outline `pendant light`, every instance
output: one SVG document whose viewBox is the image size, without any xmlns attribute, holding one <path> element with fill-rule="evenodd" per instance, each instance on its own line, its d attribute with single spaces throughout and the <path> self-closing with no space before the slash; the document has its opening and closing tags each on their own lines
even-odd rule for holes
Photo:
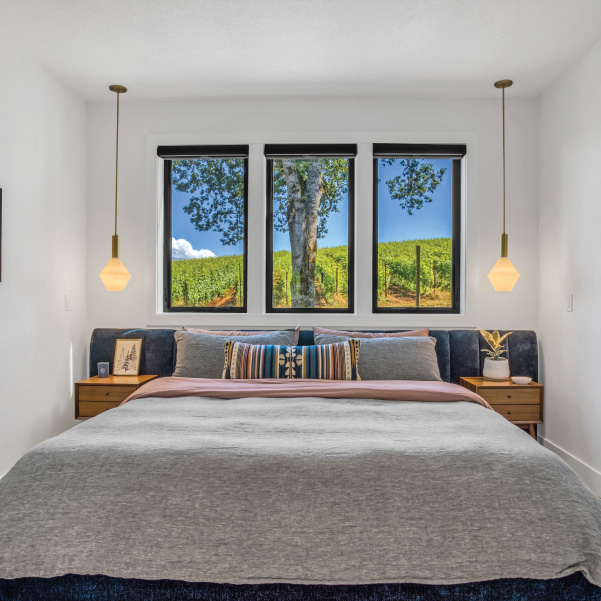
<svg viewBox="0 0 601 601">
<path fill-rule="evenodd" d="M 127 92 L 126 87 L 119 85 L 112 85 L 108 88 L 117 94 L 117 110 L 116 133 L 116 161 L 115 184 L 115 232 L 112 238 L 112 257 L 106 265 L 99 275 L 105 287 L 109 291 L 123 291 L 131 277 L 129 271 L 118 257 L 119 253 L 119 239 L 117 233 L 117 208 L 118 186 L 118 159 L 119 137 L 119 100 L 120 94 Z"/>
<path fill-rule="evenodd" d="M 488 274 L 488 277 L 496 291 L 511 291 L 520 277 L 521 276 L 508 257 L 508 236 L 505 231 L 505 88 L 509 87 L 514 83 L 510 80 L 501 80 L 494 83 L 495 87 L 502 90 L 502 124 L 503 146 L 503 232 L 501 238 L 501 256 Z"/>
</svg>

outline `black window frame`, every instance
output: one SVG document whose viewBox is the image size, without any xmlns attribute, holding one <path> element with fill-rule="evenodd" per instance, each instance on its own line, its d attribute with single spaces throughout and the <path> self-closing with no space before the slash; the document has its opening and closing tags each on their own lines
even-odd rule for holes
<svg viewBox="0 0 601 601">
<path fill-rule="evenodd" d="M 163 266 L 163 313 L 248 313 L 248 288 L 247 284 L 248 262 L 248 187 L 249 145 L 195 145 L 193 146 L 158 146 L 157 151 L 157 156 L 163 160 L 164 185 Z M 180 159 L 219 159 L 242 158 L 244 162 L 244 231 L 243 254 L 243 305 L 239 307 L 224 306 L 218 307 L 172 307 L 172 161 Z"/>
<path fill-rule="evenodd" d="M 357 144 L 265 144 L 267 193 L 266 198 L 267 209 L 266 220 L 266 300 L 266 313 L 303 314 L 355 314 L 355 161 L 357 153 Z M 273 160 L 284 158 L 347 158 L 349 162 L 348 175 L 348 308 L 280 308 L 273 306 Z"/>
<path fill-rule="evenodd" d="M 373 232 L 372 255 L 372 313 L 433 314 L 459 314 L 461 310 L 461 247 L 462 163 L 467 151 L 466 144 L 394 144 L 380 143 L 373 145 Z M 378 161 L 384 158 L 452 159 L 452 294 L 452 307 L 378 307 L 378 265 L 379 221 L 378 190 Z"/>
</svg>

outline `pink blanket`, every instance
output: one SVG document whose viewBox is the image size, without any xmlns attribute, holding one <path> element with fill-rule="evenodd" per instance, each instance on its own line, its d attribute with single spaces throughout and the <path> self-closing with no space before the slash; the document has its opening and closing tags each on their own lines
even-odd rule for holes
<svg viewBox="0 0 601 601">
<path fill-rule="evenodd" d="M 486 400 L 465 388 L 451 383 L 432 381 L 387 380 L 347 381 L 304 379 L 285 380 L 281 379 L 255 379 L 243 380 L 166 377 L 149 381 L 124 400 L 122 404 L 135 399 L 154 397 L 186 397 L 191 396 L 229 399 L 253 397 L 269 397 L 282 398 L 305 397 L 373 399 L 396 401 L 431 401 L 435 402 L 464 401 L 476 403 L 491 409 Z"/>
</svg>

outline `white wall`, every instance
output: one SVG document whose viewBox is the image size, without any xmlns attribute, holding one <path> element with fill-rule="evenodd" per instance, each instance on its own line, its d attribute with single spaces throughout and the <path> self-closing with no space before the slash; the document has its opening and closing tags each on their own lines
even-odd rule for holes
<svg viewBox="0 0 601 601">
<path fill-rule="evenodd" d="M 601 393 L 597 384 L 601 333 L 601 191 L 599 175 L 601 168 L 601 42 L 594 47 L 553 85 L 540 99 L 540 329 L 543 373 L 546 390 L 544 442 L 567 460 L 597 493 L 601 495 Z M 574 293 L 574 312 L 566 312 L 566 296 Z"/>
<path fill-rule="evenodd" d="M 227 99 L 133 103 L 122 97 L 120 144 L 120 217 L 121 257 L 133 276 L 123 294 L 107 293 L 97 276 L 109 256 L 112 214 L 115 106 L 113 102 L 91 104 L 88 108 L 88 256 L 87 261 L 88 327 L 128 327 L 189 324 L 263 326 L 327 324 L 341 326 L 381 326 L 426 325 L 443 327 L 536 328 L 538 324 L 538 222 L 537 100 L 512 98 L 509 93 L 507 103 L 508 182 L 508 231 L 510 235 L 510 254 L 522 276 L 512 294 L 494 293 L 486 274 L 499 256 L 501 219 L 501 128 L 500 99 L 467 100 L 367 99 L 363 98 Z M 371 280 L 371 164 L 367 154 L 359 154 L 357 166 L 358 258 L 358 314 L 354 316 L 272 316 L 263 314 L 262 287 L 263 268 L 264 176 L 259 147 L 262 142 L 339 141 L 390 141 L 390 135 L 397 141 L 468 141 L 468 225 L 467 230 L 468 290 L 468 316 L 371 316 L 370 294 Z M 250 195 L 249 285 L 255 287 L 249 292 L 250 313 L 245 316 L 154 316 L 157 186 L 156 144 L 161 143 L 251 143 Z"/>
<path fill-rule="evenodd" d="M 3 83 L 0 99 L 0 186 L 3 190 L 2 257 L 2 280 L 0 284 L 0 477 L 4 474 L 24 452 L 39 442 L 61 432 L 74 424 L 72 382 L 83 375 L 86 354 L 85 219 L 86 108 L 84 103 L 59 84 L 47 72 L 3 51 L 0 66 L 0 79 Z M 72 311 L 64 311 L 64 293 L 70 293 L 72 300 Z"/>
</svg>

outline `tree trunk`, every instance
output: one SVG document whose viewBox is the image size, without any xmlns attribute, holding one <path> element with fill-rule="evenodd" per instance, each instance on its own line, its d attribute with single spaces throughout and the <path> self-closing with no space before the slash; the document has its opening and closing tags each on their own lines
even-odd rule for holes
<svg viewBox="0 0 601 601">
<path fill-rule="evenodd" d="M 282 160 L 283 167 L 290 207 L 288 218 L 289 237 L 291 247 L 292 275 L 290 283 L 291 295 L 291 308 L 315 308 L 315 284 L 317 241 L 317 233 L 319 221 L 319 206 L 322 194 L 321 180 L 322 176 L 322 166 L 320 160 L 315 160 L 310 163 L 306 181 L 302 181 L 298 173 L 295 160 Z"/>
</svg>

